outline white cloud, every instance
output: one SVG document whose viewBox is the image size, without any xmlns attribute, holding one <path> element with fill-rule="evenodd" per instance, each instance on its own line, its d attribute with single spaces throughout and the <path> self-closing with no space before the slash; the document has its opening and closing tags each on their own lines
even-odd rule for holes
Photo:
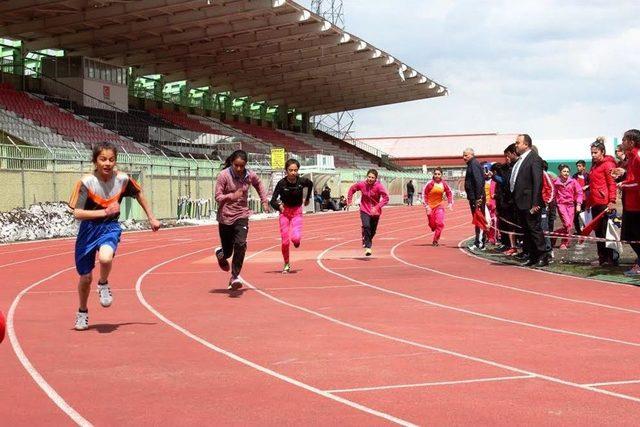
<svg viewBox="0 0 640 427">
<path fill-rule="evenodd" d="M 357 111 L 355 128 L 358 136 L 406 135 L 492 131 L 507 133 L 526 131 L 536 138 L 590 137 L 602 134 L 619 135 L 627 129 L 640 127 L 637 102 L 640 97 L 640 83 L 637 77 L 640 61 L 637 49 L 640 44 L 640 1 L 490 1 L 444 1 L 403 0 L 399 2 L 356 0 L 344 0 L 347 30 L 395 56 L 418 71 L 451 88 L 452 96 L 442 99 L 433 99 Z"/>
</svg>

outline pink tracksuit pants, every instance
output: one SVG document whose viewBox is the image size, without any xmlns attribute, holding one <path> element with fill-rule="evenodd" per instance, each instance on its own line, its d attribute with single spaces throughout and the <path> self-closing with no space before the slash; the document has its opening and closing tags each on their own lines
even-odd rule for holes
<svg viewBox="0 0 640 427">
<path fill-rule="evenodd" d="M 444 208 L 440 207 L 437 207 L 430 212 L 432 213 L 428 215 L 428 224 L 431 230 L 434 231 L 434 235 L 433 240 L 435 241 L 439 241 L 442 232 L 444 228 L 444 224 L 445 212 Z"/>
<path fill-rule="evenodd" d="M 297 247 L 301 244 L 303 220 L 302 206 L 298 207 L 289 207 L 285 206 L 279 217 L 279 223 L 282 242 L 281 247 L 283 257 L 285 263 L 289 263 L 289 256 L 290 242 L 293 242 L 294 246 Z"/>
<path fill-rule="evenodd" d="M 574 204 L 569 204 L 564 203 L 560 204 L 557 204 L 557 208 L 559 216 L 561 220 L 563 227 L 555 231 L 558 233 L 562 233 L 568 235 L 570 234 L 573 228 L 574 217 L 575 213 L 575 208 Z M 568 246 L 570 242 L 568 238 L 563 238 L 560 243 Z"/>
</svg>

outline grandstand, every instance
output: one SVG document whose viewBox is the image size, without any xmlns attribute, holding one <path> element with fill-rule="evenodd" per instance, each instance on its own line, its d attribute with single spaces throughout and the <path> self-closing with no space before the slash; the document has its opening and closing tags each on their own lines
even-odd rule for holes
<svg viewBox="0 0 640 427">
<path fill-rule="evenodd" d="M 286 156 L 300 159 L 308 171 L 329 169 L 352 179 L 371 167 L 391 175 L 397 168 L 383 150 L 367 147 L 357 141 L 340 140 L 312 126 L 311 116 L 447 95 L 447 89 L 390 54 L 324 20 L 291 0 L 231 0 L 219 2 L 180 0 L 125 2 L 108 1 L 93 5 L 57 0 L 33 0 L 27 4 L 0 0 L 0 132 L 10 137 L 2 143 L 31 145 L 68 152 L 77 159 L 97 141 L 114 141 L 126 154 L 148 156 L 148 165 L 158 164 L 154 157 L 188 159 L 185 167 L 173 168 L 170 160 L 166 185 L 173 189 L 175 174 L 179 174 L 177 194 L 198 192 L 204 178 L 203 165 L 213 168 L 235 148 L 248 150 L 255 166 L 268 170 L 272 148 L 285 148 Z M 141 165 L 137 156 L 129 165 L 141 179 L 148 174 L 161 185 L 157 172 L 164 169 Z M 344 190 L 341 179 L 327 177 L 325 181 L 340 195 Z M 38 200 L 34 193 L 22 198 Z"/>
</svg>

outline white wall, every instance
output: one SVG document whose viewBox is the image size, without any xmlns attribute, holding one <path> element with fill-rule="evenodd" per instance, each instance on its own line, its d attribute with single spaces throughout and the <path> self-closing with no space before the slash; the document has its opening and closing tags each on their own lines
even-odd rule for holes
<svg viewBox="0 0 640 427">
<path fill-rule="evenodd" d="M 94 80 L 83 79 L 83 91 L 85 94 L 83 101 L 83 105 L 89 107 L 108 109 L 107 104 L 116 107 L 121 110 L 128 111 L 128 90 L 127 86 L 121 86 Z"/>
</svg>

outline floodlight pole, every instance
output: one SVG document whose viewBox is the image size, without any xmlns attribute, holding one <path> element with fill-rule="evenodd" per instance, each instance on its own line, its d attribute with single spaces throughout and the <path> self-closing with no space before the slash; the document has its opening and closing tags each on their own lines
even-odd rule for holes
<svg viewBox="0 0 640 427">
<path fill-rule="evenodd" d="M 326 129 L 331 135 L 344 140 L 352 138 L 354 119 L 354 114 L 348 110 L 336 113 L 316 116 L 313 117 L 313 124 L 314 128 Z M 343 0 L 311 0 L 311 11 L 320 16 L 335 26 L 341 29 L 345 29 L 345 19 L 343 5 Z"/>
</svg>

